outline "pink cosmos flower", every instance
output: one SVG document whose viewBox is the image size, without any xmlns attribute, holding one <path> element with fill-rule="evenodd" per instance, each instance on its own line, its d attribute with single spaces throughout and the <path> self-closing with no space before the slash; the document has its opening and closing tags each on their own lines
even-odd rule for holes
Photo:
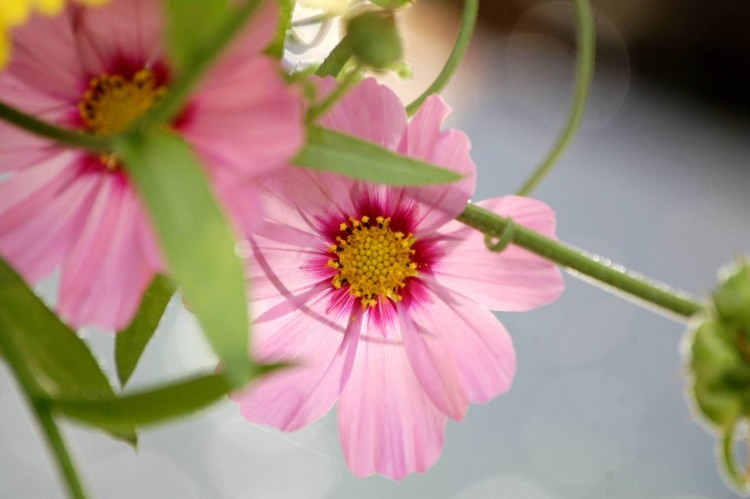
<svg viewBox="0 0 750 499">
<path fill-rule="evenodd" d="M 489 310 L 524 311 L 551 302 L 559 296 L 563 287 L 560 272 L 550 263 L 512 245 L 500 254 L 487 251 L 481 234 L 453 220 L 464 208 L 475 187 L 475 168 L 469 156 L 470 144 L 465 134 L 455 130 L 440 131 L 441 122 L 449 110 L 439 96 L 430 97 L 409 124 L 401 101 L 388 89 L 369 78 L 353 89 L 335 108 L 321 119 L 321 124 L 460 172 L 465 178 L 456 184 L 422 188 L 395 188 L 364 183 L 339 176 L 297 169 L 271 178 L 264 186 L 265 225 L 249 240 L 254 253 L 250 260 L 254 298 L 254 356 L 265 362 L 287 361 L 296 364 L 235 395 L 245 419 L 289 431 L 299 429 L 326 414 L 338 399 L 338 428 L 348 466 L 360 477 L 378 473 L 397 480 L 414 471 L 424 471 L 436 462 L 442 449 L 446 417 L 461 421 L 470 403 L 484 403 L 509 389 L 515 370 L 515 353 L 508 333 Z M 554 238 L 555 215 L 546 204 L 527 198 L 511 196 L 483 201 L 480 205 Z"/>
<path fill-rule="evenodd" d="M 60 315 L 75 326 L 90 325 L 120 329 L 133 317 L 143 291 L 155 273 L 166 269 L 144 208 L 115 155 L 100 156 L 65 148 L 0 122 L 0 173 L 10 173 L 10 178 L 0 185 L 0 253 L 32 283 L 62 268 L 58 306 Z M 141 116 L 168 90 L 173 72 L 163 47 L 164 21 L 162 0 L 115 0 L 102 9 L 71 5 L 57 18 L 36 17 L 13 33 L 15 49 L 8 68 L 0 74 L 0 94 L 2 100 L 47 121 L 96 134 L 120 133 Z M 284 166 L 303 142 L 301 99 L 282 82 L 279 63 L 259 54 L 273 37 L 276 24 L 275 2 L 266 2 L 238 41 L 207 76 L 172 127 L 187 140 L 202 159 L 213 186 L 239 229 L 247 229 L 257 217 L 257 197 L 252 186 L 256 177 Z"/>
</svg>

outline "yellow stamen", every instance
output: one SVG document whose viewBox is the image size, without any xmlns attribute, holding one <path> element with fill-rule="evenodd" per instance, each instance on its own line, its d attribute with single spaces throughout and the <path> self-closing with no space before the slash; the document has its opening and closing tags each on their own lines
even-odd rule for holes
<svg viewBox="0 0 750 499">
<path fill-rule="evenodd" d="M 94 78 L 90 81 L 89 86 L 78 105 L 80 115 L 89 130 L 98 135 L 110 135 L 124 131 L 145 114 L 159 99 L 166 91 L 165 87 L 157 85 L 157 80 L 153 71 L 149 69 L 142 69 L 135 74 L 132 79 L 127 79 L 119 74 L 110 75 L 104 74 Z"/>
<path fill-rule="evenodd" d="M 134 74 L 130 80 L 119 74 L 103 74 L 90 80 L 89 86 L 78 105 L 80 115 L 88 130 L 97 135 L 111 135 L 125 131 L 137 120 L 143 116 L 164 94 L 167 89 L 163 86 L 158 86 L 157 77 L 151 69 L 143 69 Z M 103 154 L 100 158 L 101 163 L 110 171 L 117 171 L 120 167 L 119 161 L 115 154 Z"/>
<path fill-rule="evenodd" d="M 363 216 L 359 220 L 352 218 L 340 225 L 340 231 L 347 233 L 342 237 L 337 237 L 337 243 L 330 246 L 328 251 L 336 255 L 337 259 L 328 260 L 328 266 L 339 270 L 332 280 L 332 284 L 336 290 L 348 285 L 350 294 L 360 299 L 363 308 L 374 307 L 380 298 L 388 298 L 399 303 L 403 298 L 399 291 L 405 287 L 407 279 L 418 275 L 416 263 L 410 259 L 415 252 L 412 248 L 415 240 L 411 234 L 405 235 L 401 232 L 394 232 L 389 228 L 390 218 L 379 217 L 375 219 L 378 224 L 372 224 L 369 217 Z"/>
</svg>

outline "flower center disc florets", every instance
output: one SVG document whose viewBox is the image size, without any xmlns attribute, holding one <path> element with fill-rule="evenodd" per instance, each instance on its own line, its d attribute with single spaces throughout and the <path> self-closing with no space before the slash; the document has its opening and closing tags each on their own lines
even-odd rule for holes
<svg viewBox="0 0 750 499">
<path fill-rule="evenodd" d="M 149 69 L 143 69 L 135 73 L 130 80 L 120 74 L 103 74 L 90 80 L 89 85 L 78 105 L 80 115 L 88 130 L 97 135 L 110 135 L 119 133 L 124 131 L 140 118 L 163 96 L 166 90 L 164 86 L 159 86 L 155 73 Z M 115 170 L 119 167 L 117 160 L 112 154 L 105 154 L 99 159 L 106 165 L 108 169 Z"/>
<path fill-rule="evenodd" d="M 337 259 L 328 260 L 328 265 L 339 271 L 331 281 L 336 290 L 348 285 L 352 295 L 360 299 L 363 307 L 374 307 L 380 298 L 389 298 L 397 302 L 403 300 L 399 290 L 405 287 L 406 279 L 417 275 L 417 264 L 410 259 L 415 252 L 412 247 L 415 241 L 412 235 L 390 229 L 391 218 L 377 217 L 373 224 L 369 217 L 364 216 L 359 220 L 349 217 L 349 223 L 343 222 L 340 226 L 340 232 L 346 232 L 345 236 L 336 238 L 337 244 L 329 246 L 329 252 L 336 254 Z"/>
<path fill-rule="evenodd" d="M 90 80 L 89 86 L 78 105 L 80 115 L 89 130 L 98 135 L 110 135 L 124 131 L 151 108 L 165 92 L 165 86 L 158 86 L 157 77 L 151 69 L 142 69 L 134 74 L 131 80 L 119 74 L 103 74 Z"/>
</svg>

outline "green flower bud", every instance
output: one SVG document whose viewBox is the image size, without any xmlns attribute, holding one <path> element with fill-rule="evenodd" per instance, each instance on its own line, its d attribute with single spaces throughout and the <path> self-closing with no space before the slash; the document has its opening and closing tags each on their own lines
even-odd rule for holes
<svg viewBox="0 0 750 499">
<path fill-rule="evenodd" d="M 729 429 L 742 413 L 742 396 L 733 390 L 733 374 L 742 370 L 743 360 L 732 343 L 731 337 L 719 322 L 709 320 L 701 324 L 695 332 L 691 349 L 691 359 L 690 366 L 694 379 L 692 394 L 699 410 L 711 423 L 724 430 Z"/>
<path fill-rule="evenodd" d="M 403 52 L 401 40 L 393 13 L 386 11 L 371 11 L 358 15 L 349 21 L 347 27 L 347 37 L 350 42 L 353 54 L 359 62 L 374 69 L 383 70 L 387 69 L 402 58 Z"/>
<path fill-rule="evenodd" d="M 698 407 L 706 418 L 721 429 L 726 430 L 739 418 L 750 418 L 750 272 L 744 261 L 731 271 L 725 273 L 724 280 L 712 295 L 713 303 L 708 305 L 703 313 L 703 320 L 697 327 L 692 337 L 690 367 L 694 381 L 693 393 Z"/>
<path fill-rule="evenodd" d="M 694 330 L 688 332 L 685 343 L 690 377 L 688 395 L 693 399 L 695 407 L 719 437 L 723 450 L 718 454 L 722 465 L 731 480 L 741 491 L 746 492 L 750 484 L 750 473 L 735 464 L 734 449 L 735 441 L 733 437 L 737 428 L 750 420 L 750 270 L 744 260 L 730 270 L 722 273 L 720 285 L 711 296 L 711 300 L 696 319 Z"/>
<path fill-rule="evenodd" d="M 740 325 L 744 325 L 745 330 L 750 329 L 750 313 L 750 268 L 744 259 L 741 263 L 732 270 L 727 271 L 728 275 L 723 283 L 713 295 L 713 299 L 715 304 L 717 313 L 722 320 Z"/>
</svg>

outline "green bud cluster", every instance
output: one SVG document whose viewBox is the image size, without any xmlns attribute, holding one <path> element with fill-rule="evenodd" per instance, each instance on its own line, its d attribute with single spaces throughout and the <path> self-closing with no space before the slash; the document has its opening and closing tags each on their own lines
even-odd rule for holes
<svg viewBox="0 0 750 499">
<path fill-rule="evenodd" d="M 403 55 L 403 49 L 401 39 L 393 12 L 389 10 L 376 10 L 362 13 L 348 21 L 347 28 L 347 38 L 351 46 L 353 54 L 360 63 L 372 69 L 379 70 L 386 70 L 400 61 Z"/>
<path fill-rule="evenodd" d="M 714 430 L 718 432 L 730 454 L 725 453 L 724 464 L 730 477 L 741 488 L 747 488 L 748 476 L 742 475 L 734 468 L 731 451 L 735 429 L 743 421 L 750 421 L 750 266 L 744 260 L 725 273 L 718 288 L 714 292 L 695 326 L 688 336 L 689 350 L 689 369 L 693 379 L 688 391 L 694 400 L 696 407 Z"/>
<path fill-rule="evenodd" d="M 691 348 L 690 368 L 694 378 L 693 393 L 698 407 L 703 415 L 721 431 L 728 431 L 741 418 L 746 417 L 750 418 L 750 268 L 744 260 L 720 285 L 713 295 L 702 322 L 696 327 Z"/>
</svg>

